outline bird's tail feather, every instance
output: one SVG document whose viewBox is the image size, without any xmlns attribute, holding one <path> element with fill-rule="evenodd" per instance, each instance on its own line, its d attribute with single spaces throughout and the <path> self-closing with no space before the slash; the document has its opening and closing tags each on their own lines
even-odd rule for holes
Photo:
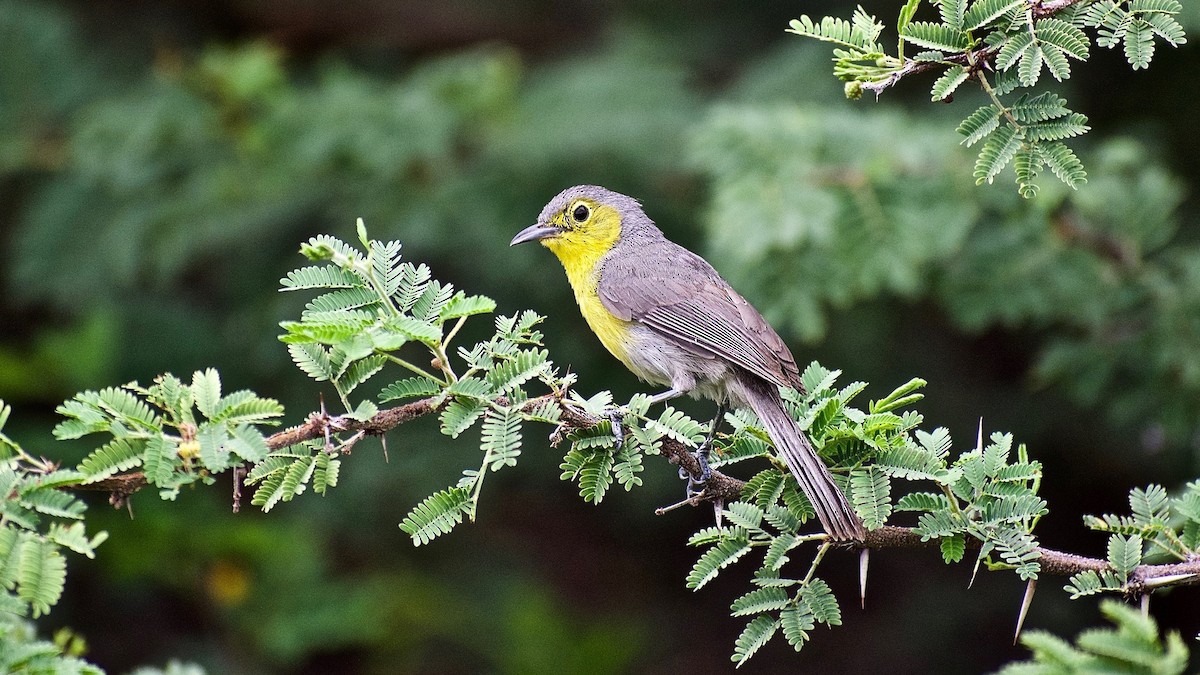
<svg viewBox="0 0 1200 675">
<path fill-rule="evenodd" d="M 817 516 L 827 533 L 837 540 L 862 540 L 865 534 L 862 523 L 844 495 L 834 482 L 831 475 L 806 436 L 789 414 L 775 385 L 764 382 L 755 382 L 744 387 L 746 402 L 757 415 L 805 494 L 813 506 Z"/>
</svg>

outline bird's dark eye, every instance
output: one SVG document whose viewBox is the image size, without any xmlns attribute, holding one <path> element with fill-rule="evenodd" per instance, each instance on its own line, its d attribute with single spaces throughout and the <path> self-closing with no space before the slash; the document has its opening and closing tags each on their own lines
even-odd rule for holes
<svg viewBox="0 0 1200 675">
<path fill-rule="evenodd" d="M 581 223 L 585 221 L 588 217 L 590 212 L 587 206 L 580 204 L 573 210 L 572 215 L 573 218 L 576 222 Z"/>
</svg>

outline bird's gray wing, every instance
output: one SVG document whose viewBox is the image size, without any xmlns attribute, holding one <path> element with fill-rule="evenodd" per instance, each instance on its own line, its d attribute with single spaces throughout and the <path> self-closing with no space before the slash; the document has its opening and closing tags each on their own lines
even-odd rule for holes
<svg viewBox="0 0 1200 675">
<path fill-rule="evenodd" d="M 703 259 L 666 239 L 631 247 L 625 251 L 617 250 L 604 261 L 597 289 L 601 303 L 618 318 L 640 322 L 657 333 L 699 354 L 722 358 L 757 376 L 781 386 L 799 386 L 799 373 L 789 349 L 757 310 L 739 294 Z"/>
</svg>

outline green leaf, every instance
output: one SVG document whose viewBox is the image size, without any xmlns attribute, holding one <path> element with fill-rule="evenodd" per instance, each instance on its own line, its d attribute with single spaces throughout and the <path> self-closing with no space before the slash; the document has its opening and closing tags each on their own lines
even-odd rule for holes
<svg viewBox="0 0 1200 675">
<path fill-rule="evenodd" d="M 841 615 L 838 603 L 830 588 L 822 579 L 814 578 L 800 588 L 799 596 L 810 609 L 816 621 L 831 626 L 841 625 Z"/>
<path fill-rule="evenodd" d="M 971 73 L 967 69 L 960 65 L 953 65 L 948 67 L 945 73 L 935 81 L 931 91 L 931 100 L 935 102 L 941 101 L 949 96 L 964 82 L 969 78 Z"/>
<path fill-rule="evenodd" d="M 1026 87 L 1032 87 L 1039 81 L 1044 61 L 1044 56 L 1040 44 L 1034 43 L 1027 49 L 1022 54 L 1018 63 L 1017 74 L 1022 85 Z"/>
<path fill-rule="evenodd" d="M 439 320 L 444 321 L 479 314 L 495 312 L 496 305 L 495 301 L 485 296 L 468 296 L 460 292 L 453 296 L 450 300 L 439 312 Z"/>
<path fill-rule="evenodd" d="M 749 659 L 772 638 L 780 625 L 780 621 L 768 615 L 759 615 L 749 622 L 736 641 L 732 660 L 739 667 Z"/>
<path fill-rule="evenodd" d="M 971 41 L 966 33 L 946 25 L 928 22 L 910 22 L 901 33 L 902 39 L 920 47 L 947 52 L 957 52 L 967 50 L 971 45 Z"/>
<path fill-rule="evenodd" d="M 957 563 L 963 559 L 965 552 L 965 537 L 960 533 L 940 538 L 939 541 L 940 548 L 943 558 L 946 563 Z"/>
<path fill-rule="evenodd" d="M 1087 117 L 1078 113 L 1071 113 L 1067 117 L 1047 122 L 1032 124 L 1026 128 L 1026 137 L 1031 141 L 1056 141 L 1066 138 L 1075 137 L 1086 133 L 1090 128 L 1087 124 Z M 1041 143 L 1038 147 L 1039 155 L 1043 154 Z"/>
<path fill-rule="evenodd" d="M 347 396 L 359 386 L 379 372 L 383 367 L 387 359 L 384 355 L 377 354 L 354 362 L 335 381 L 335 385 L 342 396 Z"/>
<path fill-rule="evenodd" d="M 586 501 L 593 504 L 599 504 L 603 499 L 612 483 L 612 471 L 614 460 L 613 454 L 604 448 L 590 453 L 578 471 L 580 492 L 581 497 Z"/>
<path fill-rule="evenodd" d="M 1064 52 L 1055 46 L 1049 45 L 1042 45 L 1041 49 L 1044 62 L 1052 77 L 1061 82 L 1069 78 L 1071 73 L 1069 61 Z"/>
<path fill-rule="evenodd" d="M 697 422 L 682 412 L 672 407 L 666 406 L 658 419 L 648 421 L 646 426 L 690 447 L 697 447 L 704 438 L 707 430 L 705 426 Z"/>
<path fill-rule="evenodd" d="M 898 15 L 897 28 L 898 32 L 903 32 L 904 28 L 913 18 L 920 4 L 921 0 L 908 0 L 901 8 Z"/>
<path fill-rule="evenodd" d="M 1002 112 L 995 105 L 989 104 L 978 109 L 966 118 L 957 128 L 957 132 L 966 137 L 960 144 L 970 147 L 999 127 Z"/>
<path fill-rule="evenodd" d="M 773 539 L 770 544 L 764 557 L 763 567 L 773 571 L 777 571 L 783 567 L 789 560 L 786 554 L 801 543 L 800 539 L 794 535 L 789 533 L 783 533 Z"/>
<path fill-rule="evenodd" d="M 977 185 L 992 181 L 1008 164 L 1022 145 L 1022 140 L 1017 134 L 1015 128 L 1006 125 L 993 132 L 985 143 L 976 162 L 974 173 Z"/>
<path fill-rule="evenodd" d="M 1093 570 L 1086 570 L 1070 577 L 1067 584 L 1063 589 L 1070 593 L 1072 600 L 1085 596 L 1095 594 L 1104 590 L 1104 586 L 1099 575 Z"/>
<path fill-rule="evenodd" d="M 748 530 L 761 530 L 761 524 L 765 515 L 764 511 L 757 506 L 751 503 L 740 501 L 727 504 L 724 515 L 735 526 Z"/>
<path fill-rule="evenodd" d="M 1042 166 L 1042 162 L 1036 144 L 1025 144 L 1014 158 L 1013 166 L 1018 186 L 1018 190 L 1022 197 L 1027 199 L 1035 197 L 1038 187 L 1034 182 Z"/>
<path fill-rule="evenodd" d="M 521 453 L 522 437 L 520 427 L 521 417 L 510 409 L 506 408 L 499 411 L 488 409 L 482 428 L 482 439 L 481 448 L 491 459 L 491 470 L 495 471 L 504 466 L 515 466 Z"/>
<path fill-rule="evenodd" d="M 1139 524 L 1148 525 L 1165 525 L 1170 517 L 1170 498 L 1167 492 L 1161 485 L 1151 484 L 1146 489 L 1134 488 L 1129 495 L 1129 502 L 1132 514 Z"/>
<path fill-rule="evenodd" d="M 1087 175 L 1080 161 L 1069 147 L 1060 142 L 1041 143 L 1042 157 L 1053 173 L 1063 182 L 1073 189 L 1077 189 L 1081 185 L 1087 182 Z"/>
<path fill-rule="evenodd" d="M 783 610 L 780 614 L 781 626 L 785 637 L 789 643 L 796 651 L 800 651 L 802 647 L 810 638 L 809 634 L 815 627 L 815 620 L 811 611 L 806 605 L 798 604 Z"/>
<path fill-rule="evenodd" d="M 221 422 L 227 425 L 244 424 L 278 424 L 274 419 L 282 416 L 284 411 L 282 405 L 274 399 L 262 398 L 248 390 L 239 390 L 221 398 L 217 404 L 215 412 L 210 419 L 215 422 Z"/>
<path fill-rule="evenodd" d="M 438 383 L 428 378 L 417 376 L 396 381 L 384 388 L 379 395 L 380 402 L 388 402 L 399 399 L 428 397 L 438 393 L 441 389 Z"/>
<path fill-rule="evenodd" d="M 1015 64 L 1019 62 L 1024 55 L 1034 44 L 1033 36 L 1027 31 L 1022 31 L 1010 35 L 1005 41 L 997 54 L 995 66 L 998 71 L 1007 71 Z"/>
<path fill-rule="evenodd" d="M 406 316 L 388 318 L 384 325 L 386 329 L 400 333 L 409 339 L 419 341 L 431 347 L 436 346 L 440 343 L 442 335 L 441 328 L 429 322 Z"/>
<path fill-rule="evenodd" d="M 1141 536 L 1132 536 L 1127 538 L 1118 534 L 1110 535 L 1107 549 L 1108 561 L 1123 582 L 1128 579 L 1128 575 L 1140 564 L 1143 556 L 1143 542 Z"/>
<path fill-rule="evenodd" d="M 17 574 L 18 596 L 31 606 L 33 618 L 49 613 L 50 609 L 60 598 L 64 587 L 66 575 L 66 563 L 57 546 L 47 541 L 32 537 L 24 540 L 20 550 L 20 557 Z"/>
<path fill-rule="evenodd" d="M 145 442 L 139 439 L 121 438 L 115 438 L 106 444 L 95 450 L 81 461 L 77 469 L 87 477 L 84 483 L 92 483 L 109 477 L 119 472 L 128 470 L 141 465 L 142 461 L 141 454 L 145 446 Z"/>
<path fill-rule="evenodd" d="M 153 485 L 164 486 L 170 481 L 176 467 L 180 465 L 179 458 L 176 451 L 177 447 L 175 443 L 158 435 L 147 440 L 143 456 L 144 473 L 149 483 Z"/>
<path fill-rule="evenodd" d="M 306 303 L 302 316 L 302 320 L 314 322 L 336 318 L 338 314 L 349 310 L 366 309 L 376 309 L 380 301 L 379 297 L 373 290 L 363 287 L 337 290 L 317 296 Z M 345 318 L 366 318 L 358 314 L 343 314 Z"/>
<path fill-rule="evenodd" d="M 787 31 L 794 34 L 836 44 L 847 48 L 870 53 L 882 53 L 882 47 L 874 42 L 883 26 L 870 17 L 872 29 L 864 30 L 862 24 L 856 25 L 836 17 L 824 17 L 818 24 L 806 15 L 802 15 L 797 19 L 792 20 Z"/>
<path fill-rule="evenodd" d="M 950 501 L 943 493 L 916 492 L 903 495 L 897 502 L 896 511 L 933 511 L 948 510 L 950 506 Z"/>
<path fill-rule="evenodd" d="M 359 277 L 350 271 L 331 265 L 320 265 L 301 268 L 288 273 L 286 277 L 280 280 L 281 291 L 325 288 L 329 289 L 362 287 L 363 283 Z"/>
<path fill-rule="evenodd" d="M 1177 47 L 1187 43 L 1184 29 L 1176 19 L 1166 14 L 1151 14 L 1141 17 L 1155 34 L 1168 43 Z"/>
<path fill-rule="evenodd" d="M 195 371 L 191 385 L 193 398 L 198 409 L 207 417 L 212 417 L 216 408 L 221 395 L 221 383 L 217 371 L 211 367 L 203 371 Z"/>
<path fill-rule="evenodd" d="M 890 483 L 886 474 L 876 466 L 853 469 L 850 475 L 851 499 L 852 504 L 868 530 L 875 530 L 884 525 L 891 513 Z"/>
<path fill-rule="evenodd" d="M 750 551 L 750 547 L 744 537 L 732 537 L 719 542 L 704 552 L 697 561 L 688 575 L 686 581 L 687 587 L 697 591 L 717 576 L 721 570 L 735 562 Z"/>
<path fill-rule="evenodd" d="M 613 469 L 613 473 L 618 483 L 628 491 L 634 487 L 642 485 L 642 479 L 636 475 L 644 470 L 642 462 L 642 452 L 631 449 L 634 444 L 624 444 L 614 458 L 615 462 Z"/>
<path fill-rule="evenodd" d="M 332 457 L 328 452 L 318 452 L 316 456 L 315 465 L 312 481 L 313 491 L 324 496 L 330 488 L 337 486 L 340 470 L 340 460 Z"/>
<path fill-rule="evenodd" d="M 462 522 L 464 516 L 474 517 L 474 504 L 467 489 L 456 487 L 434 493 L 418 505 L 408 514 L 400 525 L 401 529 L 411 537 L 414 545 L 419 546 L 428 543 L 440 535 L 448 533 L 457 525 Z"/>
<path fill-rule="evenodd" d="M 1038 39 L 1057 48 L 1070 57 L 1077 60 L 1088 60 L 1090 41 L 1082 29 L 1067 21 L 1051 17 L 1039 20 L 1035 26 Z"/>
<path fill-rule="evenodd" d="M 498 364 L 486 374 L 487 380 L 491 385 L 493 390 L 499 393 L 507 393 L 546 371 L 549 363 L 547 350 L 519 350 L 512 359 Z"/>
<path fill-rule="evenodd" d="M 487 408 L 486 404 L 475 400 L 465 399 L 456 399 L 448 404 L 441 414 L 442 430 L 443 434 L 456 438 L 474 424 Z"/>
<path fill-rule="evenodd" d="M 67 492 L 34 484 L 26 483 L 22 489 L 19 498 L 19 503 L 23 506 L 36 512 L 60 518 L 81 519 L 87 506 L 71 494 Z"/>
<path fill-rule="evenodd" d="M 962 29 L 968 31 L 976 30 L 991 23 L 1004 14 L 1015 8 L 1026 5 L 1026 0 L 976 0 L 964 16 L 962 22 Z"/>
<path fill-rule="evenodd" d="M 299 368 L 310 377 L 318 381 L 330 381 L 336 377 L 336 371 L 331 363 L 328 351 L 320 345 L 308 343 L 291 343 L 286 346 L 292 359 Z"/>
<path fill-rule="evenodd" d="M 262 433 L 252 426 L 244 424 L 234 427 L 228 440 L 229 449 L 241 459 L 251 463 L 261 462 L 270 453 L 270 449 Z"/>
<path fill-rule="evenodd" d="M 209 422 L 203 425 L 197 430 L 196 438 L 200 447 L 200 458 L 204 467 L 215 474 L 228 468 L 231 450 L 226 442 L 228 438 L 225 427 L 222 425 Z"/>
<path fill-rule="evenodd" d="M 967 0 L 936 0 L 942 22 L 955 29 L 962 29 Z M 897 29 L 902 32 L 903 27 Z"/>
<path fill-rule="evenodd" d="M 1134 70 L 1148 68 L 1149 64 L 1153 57 L 1155 49 L 1154 32 L 1151 25 L 1141 20 L 1135 20 L 1130 23 L 1129 28 L 1124 38 L 1124 51 L 1126 58 Z"/>
<path fill-rule="evenodd" d="M 784 589 L 777 587 L 767 587 L 752 590 L 736 599 L 730 607 L 731 615 L 736 617 L 745 616 L 784 609 L 790 602 L 790 596 Z"/>
</svg>

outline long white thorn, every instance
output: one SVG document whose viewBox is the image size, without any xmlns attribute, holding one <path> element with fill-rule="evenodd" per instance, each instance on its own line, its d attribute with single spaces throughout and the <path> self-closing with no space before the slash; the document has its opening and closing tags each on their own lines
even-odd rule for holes
<svg viewBox="0 0 1200 675">
<path fill-rule="evenodd" d="M 1028 582 L 1017 621 L 1013 644 L 1016 644 L 1020 636 L 1027 613 L 1032 601 L 1036 587 L 1036 580 L 1031 579 Z"/>
<path fill-rule="evenodd" d="M 859 570 L 860 594 L 861 608 L 865 609 L 865 601 L 870 549 L 864 548 L 860 553 Z"/>
</svg>

